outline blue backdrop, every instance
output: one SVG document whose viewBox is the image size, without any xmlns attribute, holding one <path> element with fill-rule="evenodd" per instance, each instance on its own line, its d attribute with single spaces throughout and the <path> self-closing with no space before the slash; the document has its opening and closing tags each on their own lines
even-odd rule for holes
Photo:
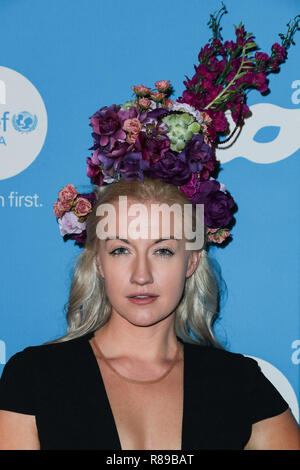
<svg viewBox="0 0 300 470">
<path fill-rule="evenodd" d="M 10 356 L 28 346 L 40 344 L 64 334 L 66 329 L 63 307 L 68 298 L 72 267 L 80 251 L 73 242 L 63 243 L 52 209 L 58 190 L 68 183 L 73 183 L 82 192 L 91 189 L 86 173 L 86 159 L 91 153 L 88 149 L 92 144 L 89 116 L 102 106 L 114 103 L 123 103 L 131 97 L 131 85 L 153 86 L 156 80 L 170 79 L 175 89 L 175 98 L 182 94 L 185 75 L 192 76 L 198 53 L 211 35 L 207 25 L 209 14 L 219 9 L 220 1 L 182 0 L 122 1 L 82 0 L 1 0 L 1 28 L 3 36 L 0 67 L 0 214 L 1 226 L 0 373 Z M 289 50 L 287 63 L 281 66 L 281 73 L 269 75 L 271 92 L 266 97 L 255 91 L 250 92 L 248 102 L 253 112 L 237 144 L 217 155 L 223 164 L 218 179 L 227 186 L 239 206 L 232 241 L 224 250 L 215 248 L 211 252 L 219 262 L 228 287 L 228 297 L 216 330 L 221 339 L 226 338 L 229 350 L 257 358 L 265 372 L 285 396 L 298 420 L 300 346 L 299 309 L 300 249 L 299 245 L 300 167 L 300 75 L 299 71 L 300 37 L 298 32 L 295 45 Z M 234 39 L 234 24 L 245 23 L 247 31 L 254 33 L 262 51 L 270 52 L 271 45 L 279 40 L 278 33 L 286 31 L 286 22 L 300 12 L 298 0 L 253 0 L 249 3 L 238 0 L 227 0 L 228 15 L 223 18 L 223 38 Z M 28 112 L 22 122 L 17 120 L 18 113 Z M 34 132 L 28 132 L 28 124 L 35 127 Z"/>
</svg>

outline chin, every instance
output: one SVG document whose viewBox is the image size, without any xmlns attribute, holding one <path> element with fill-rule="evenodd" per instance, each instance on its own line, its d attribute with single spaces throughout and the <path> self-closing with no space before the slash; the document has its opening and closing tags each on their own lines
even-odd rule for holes
<svg viewBox="0 0 300 470">
<path fill-rule="evenodd" d="M 149 312 L 139 310 L 129 315 L 122 315 L 123 318 L 132 324 L 138 326 L 150 326 L 155 324 L 161 321 L 169 315 L 165 314 L 165 315 L 154 314 L 149 311 Z"/>
</svg>

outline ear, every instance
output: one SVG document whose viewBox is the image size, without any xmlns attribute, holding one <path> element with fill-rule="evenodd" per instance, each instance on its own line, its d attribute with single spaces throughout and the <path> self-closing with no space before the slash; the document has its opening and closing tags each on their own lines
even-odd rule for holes
<svg viewBox="0 0 300 470">
<path fill-rule="evenodd" d="M 104 279 L 104 274 L 102 265 L 100 257 L 100 256 L 99 252 L 96 258 L 96 263 L 98 270 L 99 273 L 102 278 Z"/>
<path fill-rule="evenodd" d="M 197 268 L 199 264 L 202 252 L 203 251 L 190 251 L 189 256 L 187 270 L 186 274 L 186 278 L 188 278 L 194 273 Z"/>
</svg>

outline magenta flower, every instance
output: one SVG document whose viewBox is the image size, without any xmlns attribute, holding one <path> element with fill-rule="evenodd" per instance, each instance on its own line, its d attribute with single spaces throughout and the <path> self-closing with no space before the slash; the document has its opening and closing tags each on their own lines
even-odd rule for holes
<svg viewBox="0 0 300 470">
<path fill-rule="evenodd" d="M 276 55 L 279 61 L 283 61 L 285 59 L 286 55 L 286 48 L 282 46 L 281 47 L 278 43 L 274 43 L 271 48 L 271 49 Z"/>
<path fill-rule="evenodd" d="M 165 154 L 170 148 L 170 142 L 169 138 L 165 135 L 155 136 L 148 138 L 146 134 L 143 132 L 138 135 L 135 144 L 135 148 L 142 154 L 142 158 L 146 161 L 151 165 L 164 158 Z"/>
<path fill-rule="evenodd" d="M 192 198 L 197 191 L 199 191 L 200 187 L 200 183 L 201 184 L 199 179 L 197 173 L 192 173 L 190 178 L 188 182 L 184 185 L 180 186 L 180 188 L 186 195 L 189 199 L 193 199 Z"/>
<path fill-rule="evenodd" d="M 268 90 L 267 79 L 266 75 L 264 73 L 260 72 L 255 76 L 255 83 L 258 90 L 259 91 L 262 93 Z"/>
</svg>

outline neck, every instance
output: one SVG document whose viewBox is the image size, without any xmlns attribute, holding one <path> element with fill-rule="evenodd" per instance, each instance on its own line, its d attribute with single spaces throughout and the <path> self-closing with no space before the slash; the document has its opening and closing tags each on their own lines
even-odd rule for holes
<svg viewBox="0 0 300 470">
<path fill-rule="evenodd" d="M 174 327 L 174 316 L 170 315 L 163 320 L 153 325 L 147 326 L 140 326 L 132 324 L 118 314 L 112 313 L 109 321 L 95 332 L 94 339 L 100 347 L 102 352 L 108 359 L 112 359 L 120 357 L 126 357 L 136 361 L 156 363 L 172 360 L 176 352 L 178 345 Z"/>
</svg>

